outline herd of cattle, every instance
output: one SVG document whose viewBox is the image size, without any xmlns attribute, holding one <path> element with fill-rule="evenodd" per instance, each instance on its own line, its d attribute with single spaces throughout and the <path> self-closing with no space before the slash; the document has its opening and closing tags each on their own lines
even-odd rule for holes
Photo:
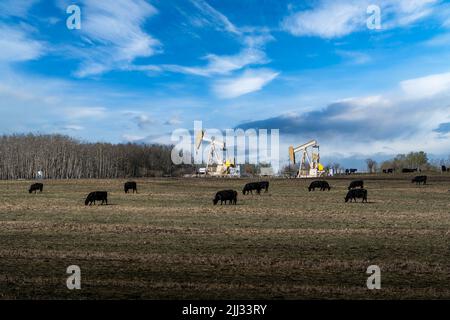
<svg viewBox="0 0 450 320">
<path fill-rule="evenodd" d="M 351 182 L 348 188 L 348 192 L 345 198 L 345 202 L 357 202 L 357 199 L 362 199 L 362 202 L 368 202 L 368 193 L 367 189 L 364 189 L 364 180 L 357 180 Z M 226 203 L 237 205 L 237 200 L 238 192 L 234 190 L 224 190 L 217 192 L 213 200 L 213 204 L 217 205 L 220 200 L 220 204 Z M 262 190 L 269 192 L 269 181 L 261 181 L 259 182 L 252 182 L 245 185 L 242 191 L 243 195 L 253 194 L 254 190 L 259 196 Z M 108 193 L 105 191 L 96 191 L 88 194 L 85 201 L 85 206 L 89 205 L 96 204 L 96 201 L 101 201 L 101 204 L 108 204 Z M 322 191 L 331 190 L 330 184 L 326 181 L 313 181 L 308 188 L 309 192 L 319 189 Z M 124 192 L 128 193 L 131 189 L 133 193 L 137 193 L 137 183 L 133 181 L 124 183 Z M 33 183 L 29 189 L 29 194 L 43 191 L 43 183 Z M 427 181 L 427 176 L 417 176 L 410 181 L 419 185 L 426 185 Z"/>
</svg>

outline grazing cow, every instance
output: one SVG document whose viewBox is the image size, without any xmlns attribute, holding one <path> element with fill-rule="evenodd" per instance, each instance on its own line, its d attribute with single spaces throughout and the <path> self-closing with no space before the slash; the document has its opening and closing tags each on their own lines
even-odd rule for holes
<svg viewBox="0 0 450 320">
<path fill-rule="evenodd" d="M 416 177 L 410 182 L 415 183 L 417 184 L 415 185 L 419 185 L 423 183 L 425 186 L 427 182 L 427 176 L 418 176 Z"/>
<path fill-rule="evenodd" d="M 267 181 L 263 181 L 259 182 L 259 183 L 261 190 L 264 189 L 265 189 L 265 193 L 268 192 L 269 188 L 269 182 Z"/>
<path fill-rule="evenodd" d="M 326 181 L 313 181 L 310 185 L 308 189 L 309 189 L 309 192 L 314 191 L 315 191 L 316 188 L 320 188 L 320 191 L 324 191 L 328 189 L 329 192 L 331 189 L 328 182 Z"/>
<path fill-rule="evenodd" d="M 30 186 L 29 191 L 30 195 L 34 190 L 34 193 L 37 193 L 38 189 L 41 193 L 43 190 L 43 184 L 41 183 L 35 183 Z"/>
<path fill-rule="evenodd" d="M 418 172 L 418 169 L 417 168 L 415 169 L 404 168 L 403 170 L 402 168 L 402 173 L 411 173 Z"/>
<path fill-rule="evenodd" d="M 137 192 L 137 183 L 132 181 L 133 182 L 126 182 L 124 185 L 124 189 L 125 193 L 129 193 L 127 192 L 132 189 L 133 191 L 133 193 Z"/>
<path fill-rule="evenodd" d="M 394 169 L 383 169 L 383 173 L 387 174 L 391 174 L 394 173 Z"/>
<path fill-rule="evenodd" d="M 225 191 L 220 191 L 216 193 L 215 197 L 213 200 L 213 204 L 216 205 L 220 200 L 222 206 L 223 202 L 225 202 L 225 205 L 229 200 L 229 204 L 233 204 L 236 205 L 237 203 L 237 197 L 238 193 L 236 191 L 232 190 L 223 190 Z"/>
<path fill-rule="evenodd" d="M 358 181 L 352 181 L 349 186 L 348 189 L 349 190 L 353 189 L 358 188 L 358 187 L 362 189 L 363 187 L 364 189 L 364 181 L 360 180 L 356 180 Z"/>
<path fill-rule="evenodd" d="M 254 183 L 249 183 L 245 185 L 242 191 L 243 195 L 249 194 L 249 193 L 253 194 L 253 191 L 256 191 L 258 195 L 259 194 L 260 194 L 262 188 L 260 183 L 258 182 L 252 182 Z M 268 189 L 268 186 L 267 187 Z"/>
<path fill-rule="evenodd" d="M 362 202 L 368 202 L 367 195 L 368 193 L 366 189 L 353 189 L 348 192 L 346 198 L 345 196 L 345 201 L 346 203 L 350 201 L 351 202 L 353 202 L 353 199 L 356 203 L 357 202 L 357 198 L 362 198 Z"/>
<path fill-rule="evenodd" d="M 96 204 L 96 201 L 102 201 L 101 204 L 102 206 L 104 203 L 108 204 L 107 196 L 107 192 L 105 191 L 97 191 L 95 192 L 91 192 L 87 197 L 85 201 L 85 205 L 92 205 L 92 203 Z"/>
</svg>

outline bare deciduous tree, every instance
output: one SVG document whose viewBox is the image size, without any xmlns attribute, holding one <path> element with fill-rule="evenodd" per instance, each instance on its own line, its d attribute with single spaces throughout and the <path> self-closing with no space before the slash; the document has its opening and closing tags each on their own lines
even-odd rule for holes
<svg viewBox="0 0 450 320">
<path fill-rule="evenodd" d="M 193 167 L 188 165 L 177 166 L 172 164 L 171 157 L 172 146 L 133 144 L 84 143 L 66 136 L 58 135 L 16 135 L 0 137 L 0 179 L 34 179 L 38 171 L 43 171 L 45 178 L 56 179 L 105 178 L 146 177 L 168 175 L 176 175 L 193 171 Z"/>
</svg>

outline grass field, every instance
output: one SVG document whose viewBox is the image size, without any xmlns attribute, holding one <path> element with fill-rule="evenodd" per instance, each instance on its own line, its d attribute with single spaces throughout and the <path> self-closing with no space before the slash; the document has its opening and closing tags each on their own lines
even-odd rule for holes
<svg viewBox="0 0 450 320">
<path fill-rule="evenodd" d="M 139 194 L 123 194 L 123 180 L 44 181 L 44 194 L 28 194 L 29 181 L 0 181 L 0 299 L 119 299 L 323 299 L 420 299 L 450 299 L 450 176 L 431 177 L 427 187 L 411 185 L 409 176 L 374 176 L 365 178 L 370 203 L 343 203 L 349 179 L 343 178 L 329 180 L 333 188 L 330 192 L 307 193 L 308 180 L 271 180 L 270 192 L 259 196 L 243 196 L 240 191 L 247 180 L 183 179 L 154 179 L 138 180 Z M 238 206 L 212 206 L 212 198 L 217 190 L 233 188 L 239 191 Z M 83 289 L 70 291 L 66 286 L 66 267 L 73 264 L 81 266 Z M 87 192 L 104 189 L 109 192 L 110 205 L 85 207 L 84 200 Z M 381 266 L 382 290 L 368 290 L 366 268 L 371 265 Z"/>
</svg>

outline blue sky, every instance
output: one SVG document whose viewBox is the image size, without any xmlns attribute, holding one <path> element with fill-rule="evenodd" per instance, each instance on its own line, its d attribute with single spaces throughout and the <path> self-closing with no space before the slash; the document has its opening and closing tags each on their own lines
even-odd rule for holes
<svg viewBox="0 0 450 320">
<path fill-rule="evenodd" d="M 282 152 L 290 144 L 300 144 L 312 138 L 318 139 L 326 161 L 361 159 L 372 156 L 380 159 L 412 150 L 424 150 L 436 156 L 448 156 L 450 142 L 450 3 L 437 0 L 336 0 L 294 1 L 272 0 L 126 0 L 108 1 L 86 0 L 1 0 L 0 5 L 0 126 L 2 134 L 33 132 L 67 134 L 84 140 L 117 142 L 136 141 L 169 143 L 171 132 L 179 128 L 192 128 L 194 120 L 201 120 L 206 128 L 253 128 L 280 129 Z M 81 30 L 70 30 L 66 27 L 67 7 L 76 3 L 81 9 Z M 381 30 L 372 30 L 367 27 L 367 7 L 374 4 L 381 8 Z"/>
</svg>

